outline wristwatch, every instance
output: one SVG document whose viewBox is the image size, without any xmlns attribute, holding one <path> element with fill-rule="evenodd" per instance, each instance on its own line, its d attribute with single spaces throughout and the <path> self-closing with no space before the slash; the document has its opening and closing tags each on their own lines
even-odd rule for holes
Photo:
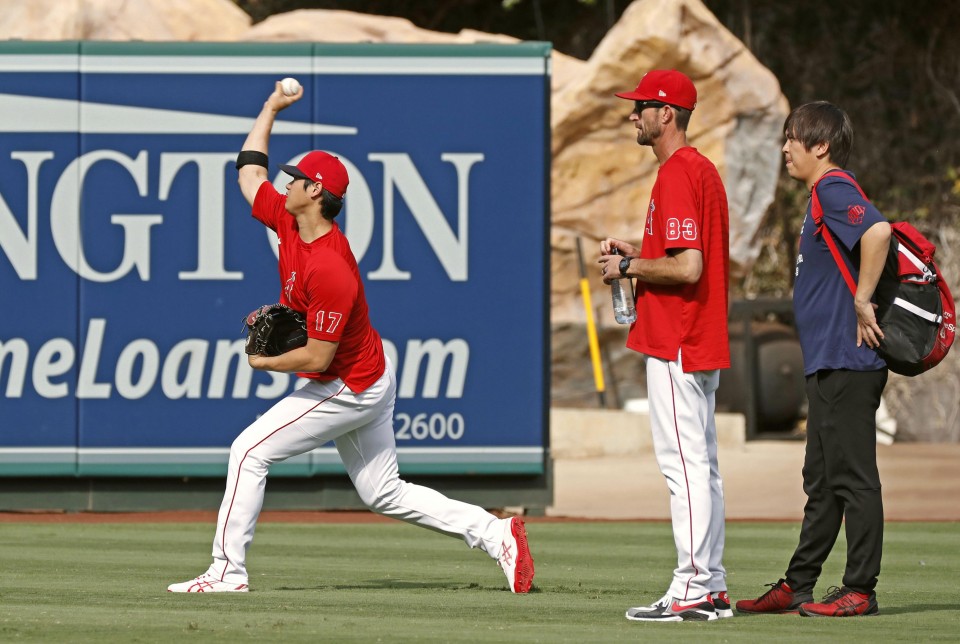
<svg viewBox="0 0 960 644">
<path fill-rule="evenodd" d="M 625 257 L 620 260 L 619 269 L 622 278 L 627 276 L 627 272 L 630 266 L 631 258 Z"/>
</svg>

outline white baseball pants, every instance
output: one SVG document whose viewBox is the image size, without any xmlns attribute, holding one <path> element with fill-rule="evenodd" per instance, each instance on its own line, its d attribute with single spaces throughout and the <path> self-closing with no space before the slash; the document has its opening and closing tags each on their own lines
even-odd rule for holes
<svg viewBox="0 0 960 644">
<path fill-rule="evenodd" d="M 727 590 L 725 570 L 722 563 L 725 534 L 725 519 L 722 480 L 719 474 L 715 417 L 715 393 L 719 384 L 719 370 L 683 373 L 681 355 L 674 362 L 647 356 L 646 361 L 647 385 L 653 443 L 658 464 L 670 491 L 672 526 L 678 557 L 678 563 L 668 592 L 671 596 L 684 601 L 692 601 L 712 592 Z"/>
<path fill-rule="evenodd" d="M 329 382 L 312 381 L 280 401 L 241 433 L 231 446 L 225 494 L 220 508 L 213 546 L 213 561 L 207 573 L 225 582 L 248 584 L 245 560 L 262 506 L 268 469 L 272 464 L 309 451 L 333 440 L 349 476 L 364 503 L 375 512 L 463 539 L 470 548 L 478 547 L 494 559 L 498 556 L 504 528 L 501 520 L 477 506 L 450 499 L 432 489 L 408 483 L 399 478 L 393 424 L 396 382 L 392 367 L 388 362 L 384 375 L 366 391 L 356 395 L 339 379 Z"/>
</svg>

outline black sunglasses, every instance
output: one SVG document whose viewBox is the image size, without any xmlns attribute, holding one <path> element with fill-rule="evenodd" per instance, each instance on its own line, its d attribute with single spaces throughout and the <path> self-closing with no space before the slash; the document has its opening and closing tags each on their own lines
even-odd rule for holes
<svg viewBox="0 0 960 644">
<path fill-rule="evenodd" d="M 655 108 L 660 109 L 668 104 L 662 102 L 656 101 L 641 101 L 637 100 L 635 103 L 635 111 L 638 115 L 641 114 L 644 109 L 651 108 Z"/>
</svg>

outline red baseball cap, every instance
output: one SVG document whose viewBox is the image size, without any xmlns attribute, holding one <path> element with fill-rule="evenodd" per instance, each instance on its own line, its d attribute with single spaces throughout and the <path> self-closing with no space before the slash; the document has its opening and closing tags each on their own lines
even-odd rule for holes
<svg viewBox="0 0 960 644">
<path fill-rule="evenodd" d="M 695 109 L 697 102 L 697 91 L 692 81 L 684 73 L 672 70 L 652 70 L 645 74 L 634 91 L 630 92 L 617 93 L 616 96 L 625 99 L 639 101 L 656 101 L 691 110 Z"/>
<path fill-rule="evenodd" d="M 342 199 L 348 186 L 349 180 L 346 168 L 339 158 L 322 151 L 311 151 L 303 157 L 297 165 L 279 165 L 280 169 L 293 177 L 321 183 L 323 188 L 327 190 L 337 197 Z"/>
</svg>

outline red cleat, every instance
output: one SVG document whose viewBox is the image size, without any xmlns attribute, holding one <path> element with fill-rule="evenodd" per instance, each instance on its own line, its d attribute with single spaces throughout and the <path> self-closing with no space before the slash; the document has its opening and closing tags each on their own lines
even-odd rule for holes
<svg viewBox="0 0 960 644">
<path fill-rule="evenodd" d="M 506 522 L 500 552 L 497 561 L 507 578 L 512 592 L 521 594 L 529 592 L 534 576 L 534 562 L 528 547 L 524 521 L 516 516 Z"/>
</svg>

